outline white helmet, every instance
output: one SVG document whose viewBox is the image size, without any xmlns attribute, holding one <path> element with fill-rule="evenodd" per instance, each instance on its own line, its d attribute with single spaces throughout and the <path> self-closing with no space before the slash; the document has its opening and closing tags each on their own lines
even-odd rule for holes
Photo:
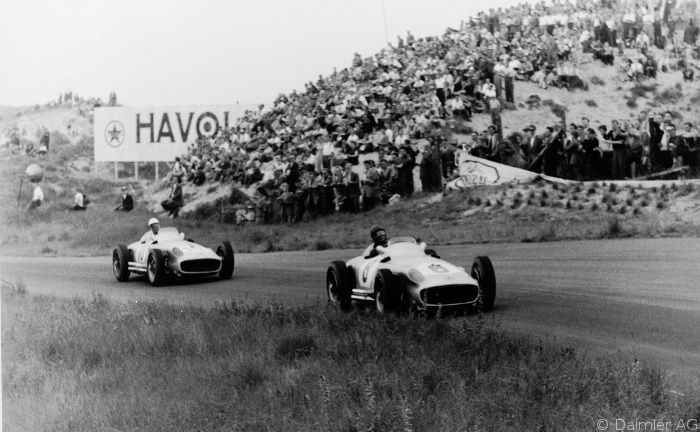
<svg viewBox="0 0 700 432">
<path fill-rule="evenodd" d="M 154 224 L 159 224 L 159 222 L 157 218 L 152 218 L 148 221 L 148 225 L 149 227 L 153 225 Z"/>
</svg>

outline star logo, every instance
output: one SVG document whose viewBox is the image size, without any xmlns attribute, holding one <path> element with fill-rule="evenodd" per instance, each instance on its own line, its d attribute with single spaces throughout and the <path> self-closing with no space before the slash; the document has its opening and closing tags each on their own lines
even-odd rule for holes
<svg viewBox="0 0 700 432">
<path fill-rule="evenodd" d="M 431 270 L 436 273 L 444 273 L 449 271 L 448 269 L 444 267 L 439 264 L 431 264 L 430 266 L 429 264 L 430 271 Z"/>
<path fill-rule="evenodd" d="M 120 146 L 124 141 L 125 135 L 124 126 L 118 121 L 112 121 L 107 124 L 105 131 L 105 140 L 108 145 L 115 148 Z"/>
</svg>

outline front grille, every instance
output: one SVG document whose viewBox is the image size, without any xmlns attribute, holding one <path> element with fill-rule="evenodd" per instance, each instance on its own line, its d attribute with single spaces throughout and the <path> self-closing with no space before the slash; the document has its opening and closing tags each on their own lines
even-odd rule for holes
<svg viewBox="0 0 700 432">
<path fill-rule="evenodd" d="M 421 298 L 426 305 L 436 305 L 440 304 L 444 305 L 455 304 L 471 303 L 477 300 L 479 291 L 477 285 L 449 285 L 437 287 L 428 288 L 421 291 Z"/>
<path fill-rule="evenodd" d="M 211 272 L 218 271 L 221 264 L 220 260 L 214 259 L 197 259 L 191 260 L 184 261 L 180 263 L 180 268 L 183 273 L 190 273 Z"/>
</svg>

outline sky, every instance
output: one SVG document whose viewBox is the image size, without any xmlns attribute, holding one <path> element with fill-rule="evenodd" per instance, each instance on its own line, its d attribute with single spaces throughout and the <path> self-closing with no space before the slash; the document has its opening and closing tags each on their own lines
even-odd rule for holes
<svg viewBox="0 0 700 432">
<path fill-rule="evenodd" d="M 61 92 L 70 90 L 82 96 L 95 96 L 107 100 L 109 92 L 116 91 L 120 104 L 136 106 L 211 105 L 242 103 L 270 103 L 278 94 L 304 88 L 304 83 L 350 65 L 355 51 L 364 56 L 372 55 L 409 30 L 417 37 L 439 35 L 448 27 L 458 27 L 460 21 L 490 8 L 520 3 L 516 0 L 257 0 L 253 1 L 213 0 L 6 0 L 0 7 L 0 105 L 22 106 L 55 100 Z"/>
</svg>

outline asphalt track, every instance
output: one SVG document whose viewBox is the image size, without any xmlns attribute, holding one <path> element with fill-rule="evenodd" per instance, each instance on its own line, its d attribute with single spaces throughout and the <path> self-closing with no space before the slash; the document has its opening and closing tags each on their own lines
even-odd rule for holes
<svg viewBox="0 0 700 432">
<path fill-rule="evenodd" d="M 584 241 L 529 244 L 493 244 L 437 247 L 438 254 L 449 261 L 468 266 L 475 255 L 489 255 L 494 263 L 498 284 L 496 308 L 487 315 L 487 319 L 507 331 L 531 336 L 539 340 L 572 346 L 591 355 L 615 355 L 619 352 L 664 367 L 674 380 L 684 381 L 692 386 L 700 383 L 700 239 L 633 239 L 629 240 Z M 22 279 L 30 292 L 61 296 L 92 296 L 98 292 L 110 299 L 121 301 L 162 300 L 170 303 L 208 306 L 233 300 L 253 303 L 270 301 L 290 305 L 325 304 L 324 277 L 328 262 L 334 259 L 347 259 L 358 254 L 358 250 L 333 251 L 244 254 L 236 255 L 236 269 L 232 280 L 223 282 L 183 283 L 157 288 L 150 287 L 144 278 L 132 277 L 128 283 L 118 283 L 112 274 L 110 257 L 75 258 L 67 257 L 0 257 L 0 273 L 3 279 L 14 282 Z"/>
</svg>

